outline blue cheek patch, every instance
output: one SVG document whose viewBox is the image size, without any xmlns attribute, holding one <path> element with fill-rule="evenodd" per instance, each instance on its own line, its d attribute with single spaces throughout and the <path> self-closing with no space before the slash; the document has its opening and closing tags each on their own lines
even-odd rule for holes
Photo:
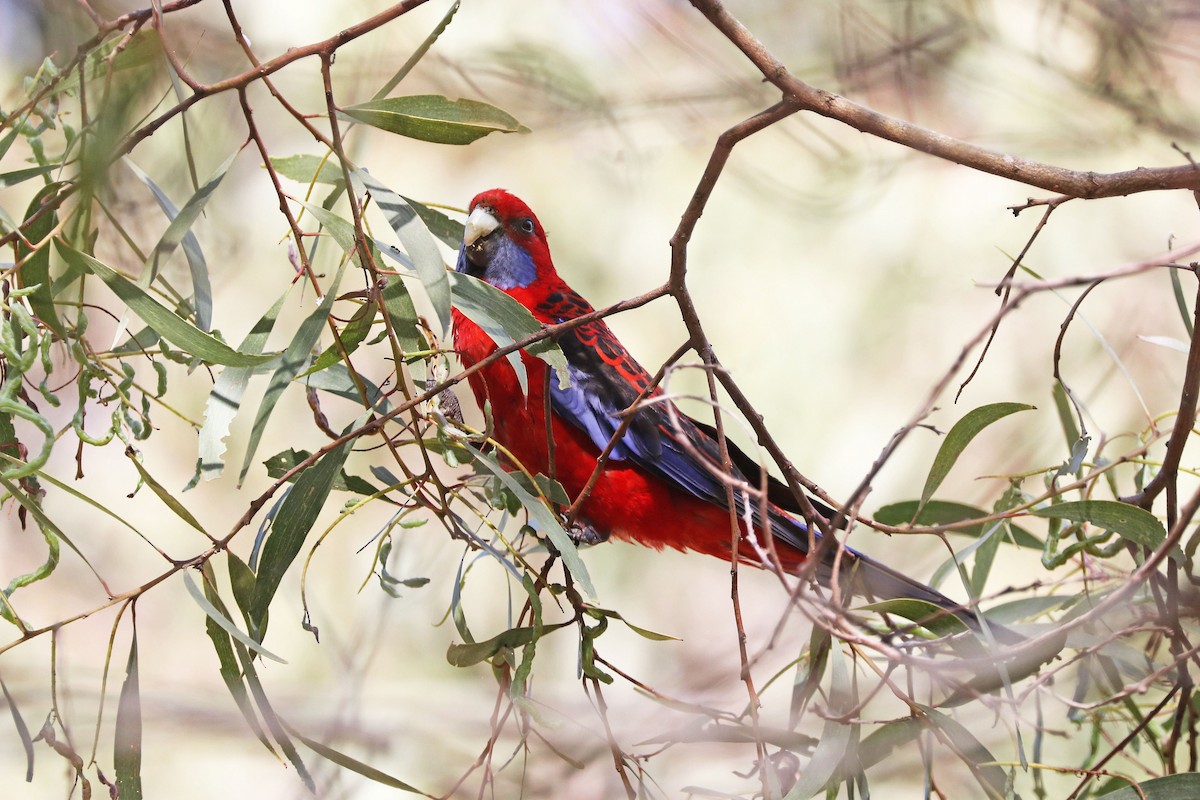
<svg viewBox="0 0 1200 800">
<path fill-rule="evenodd" d="M 487 282 L 502 290 L 528 286 L 537 278 L 537 271 L 532 258 L 528 252 L 506 237 L 501 239 L 484 276 Z M 460 263 L 463 258 L 460 254 Z"/>
</svg>

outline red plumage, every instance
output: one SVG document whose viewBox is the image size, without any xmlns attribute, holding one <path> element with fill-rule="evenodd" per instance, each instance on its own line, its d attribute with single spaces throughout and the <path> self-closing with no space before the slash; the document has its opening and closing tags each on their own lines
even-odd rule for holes
<svg viewBox="0 0 1200 800">
<path fill-rule="evenodd" d="M 591 320 L 556 337 L 566 356 L 570 386 L 563 389 L 544 361 L 522 351 L 520 356 L 528 376 L 525 394 L 509 361 L 500 359 L 467 376 L 479 406 L 490 403 L 496 440 L 531 474 L 546 474 L 560 482 L 569 496 L 576 499 L 590 480 L 600 454 L 616 433 L 623 413 L 650 383 L 650 376 L 626 351 L 603 320 Z M 700 552 L 728 559 L 731 553 L 731 521 L 727 485 L 719 478 L 720 450 L 713 430 L 676 410 L 656 389 L 615 444 L 598 480 L 580 508 L 577 519 L 604 539 L 609 535 L 657 548 L 669 547 Z M 509 294 L 544 324 L 552 325 L 593 312 L 592 306 L 569 287 L 555 271 L 543 227 L 524 202 L 499 188 L 474 197 L 456 269 L 483 280 Z M 836 580 L 842 591 L 866 594 L 880 599 L 915 598 L 945 609 L 976 630 L 980 623 L 973 613 L 935 590 L 849 548 L 824 547 L 814 575 L 825 586 Z M 769 477 L 771 501 L 766 506 L 735 491 L 740 539 L 737 557 L 761 567 L 766 543 L 756 548 L 747 538 L 746 516 L 757 534 L 770 536 L 781 568 L 793 573 L 805 562 L 812 543 L 820 540 L 797 515 L 796 501 L 779 481 Z M 453 343 L 465 367 L 480 363 L 497 349 L 494 341 L 478 326 L 455 310 Z M 756 487 L 761 477 L 756 462 L 729 445 L 734 478 Z M 548 435 L 554 444 L 553 465 L 547 444 Z M 547 429 L 546 408 L 552 409 Z"/>
</svg>

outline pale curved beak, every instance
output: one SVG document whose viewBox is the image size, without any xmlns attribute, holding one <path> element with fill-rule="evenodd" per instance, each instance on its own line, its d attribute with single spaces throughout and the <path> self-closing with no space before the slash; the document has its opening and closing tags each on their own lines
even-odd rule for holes
<svg viewBox="0 0 1200 800">
<path fill-rule="evenodd" d="M 478 240 L 490 234 L 499 227 L 499 222 L 489 210 L 482 206 L 478 206 L 470 214 L 465 224 L 463 242 L 468 247 L 472 245 Z"/>
</svg>

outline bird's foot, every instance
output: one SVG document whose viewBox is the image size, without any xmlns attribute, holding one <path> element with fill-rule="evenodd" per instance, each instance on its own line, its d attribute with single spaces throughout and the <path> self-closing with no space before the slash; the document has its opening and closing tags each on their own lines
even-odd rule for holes
<svg viewBox="0 0 1200 800">
<path fill-rule="evenodd" d="M 609 531 L 601 531 L 587 523 L 576 521 L 568 526 L 567 532 L 572 542 L 578 546 L 589 546 L 606 542 L 610 536 Z"/>
</svg>

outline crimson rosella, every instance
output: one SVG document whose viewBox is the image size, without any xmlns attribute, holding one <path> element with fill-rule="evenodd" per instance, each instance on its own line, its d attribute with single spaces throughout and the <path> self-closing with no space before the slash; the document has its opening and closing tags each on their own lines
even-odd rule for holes
<svg viewBox="0 0 1200 800">
<path fill-rule="evenodd" d="M 510 363 L 502 358 L 467 377 L 479 406 L 490 403 L 495 438 L 530 474 L 551 474 L 573 499 L 586 487 L 600 456 L 620 426 L 623 413 L 651 382 L 651 376 L 631 357 L 602 318 L 563 331 L 556 339 L 568 360 L 569 386 L 563 389 L 544 361 L 521 352 L 528 378 L 524 392 Z M 719 476 L 720 450 L 715 430 L 679 411 L 656 389 L 639 408 L 609 455 L 591 491 L 578 510 L 577 520 L 595 541 L 613 536 L 659 549 L 669 547 L 731 558 L 731 525 L 726 484 Z M 514 298 L 544 324 L 556 324 L 592 312 L 594 308 L 561 279 L 553 265 L 543 227 L 525 203 L 505 190 L 492 189 L 472 199 L 456 271 L 479 278 Z M 781 569 L 796 573 L 819 535 L 809 531 L 789 490 L 772 477 L 770 499 L 765 505 L 735 490 L 742 533 L 737 556 L 742 562 L 763 566 L 764 547 L 755 548 L 747 537 L 745 503 L 755 532 L 769 529 Z M 945 609 L 976 630 L 980 624 L 973 613 L 935 590 L 846 547 L 837 559 L 839 589 L 880 599 L 915 598 Z M 455 348 L 466 367 L 478 363 L 495 351 L 496 344 L 481 328 L 456 311 L 453 316 Z M 728 442 L 733 478 L 754 488 L 761 478 L 759 465 Z M 837 547 L 824 547 L 814 575 L 825 586 L 832 582 Z M 553 439 L 553 463 L 547 438 Z"/>
</svg>

